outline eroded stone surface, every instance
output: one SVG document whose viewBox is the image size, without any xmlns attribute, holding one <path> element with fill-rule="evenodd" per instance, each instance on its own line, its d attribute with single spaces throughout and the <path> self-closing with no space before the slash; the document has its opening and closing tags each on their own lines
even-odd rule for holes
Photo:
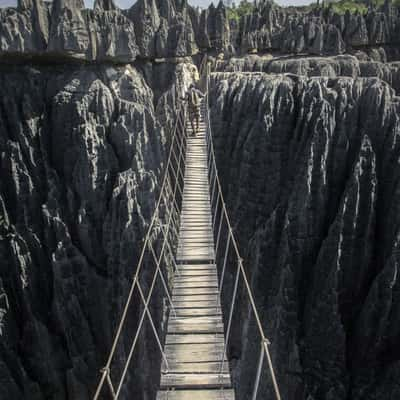
<svg viewBox="0 0 400 400">
<path fill-rule="evenodd" d="M 379 8 L 371 9 L 364 15 L 347 13 L 343 15 L 335 14 L 331 8 L 317 9 L 307 12 L 281 8 L 268 1 L 261 2 L 252 14 L 244 16 L 238 21 L 228 19 L 228 13 L 222 2 L 200 11 L 190 6 L 186 0 L 139 0 L 128 10 L 120 10 L 112 0 L 97 0 L 93 9 L 85 9 L 82 0 L 54 0 L 53 4 L 40 0 L 20 0 L 18 7 L 0 9 L 0 53 L 6 61 L 6 55 L 68 59 L 122 63 L 132 62 L 138 58 L 150 59 L 195 56 L 200 50 L 213 53 L 236 54 L 259 52 L 276 52 L 287 54 L 331 55 L 347 53 L 361 52 L 381 61 L 387 58 L 399 59 L 398 47 L 400 31 L 399 10 L 388 1 Z"/>
<path fill-rule="evenodd" d="M 155 99 L 141 72 L 129 66 L 92 68 L 66 67 L 55 68 L 1 67 L 0 132 L 1 175 L 0 186 L 0 253 L 3 260 L 0 269 L 0 374 L 2 378 L 1 398 L 16 399 L 90 399 L 99 377 L 99 370 L 104 364 L 134 274 L 143 237 L 153 212 L 164 162 L 164 150 L 169 136 L 168 127 L 173 119 L 174 101 L 183 94 L 182 80 L 190 81 L 192 66 L 181 65 L 174 68 L 171 64 L 169 86 Z M 157 390 L 160 356 L 150 326 L 146 321 L 132 364 L 126 389 L 139 399 Z M 140 303 L 135 297 L 114 365 L 113 378 L 118 378 L 139 319 Z M 151 308 L 157 328 L 162 334 L 163 295 L 158 282 Z M 143 290 L 147 292 L 152 273 L 148 270 L 140 277 Z"/>
<path fill-rule="evenodd" d="M 399 329 L 397 314 L 400 306 L 398 265 L 399 217 L 399 167 L 400 103 L 389 85 L 378 79 L 345 77 L 336 79 L 291 77 L 280 75 L 228 73 L 215 75 L 213 79 L 212 124 L 214 131 L 219 168 L 230 213 L 267 334 L 272 342 L 271 351 L 284 399 L 393 399 L 400 395 L 397 342 Z M 239 397 L 248 393 L 254 381 L 255 360 L 259 350 L 258 336 L 246 302 L 241 297 L 240 311 L 235 314 L 234 335 L 231 343 L 230 354 Z M 273 397 L 267 378 L 262 381 L 261 398 Z M 233 281 L 235 263 L 227 280 L 229 288 Z M 231 303 L 228 295 L 225 299 L 225 308 Z"/>
</svg>

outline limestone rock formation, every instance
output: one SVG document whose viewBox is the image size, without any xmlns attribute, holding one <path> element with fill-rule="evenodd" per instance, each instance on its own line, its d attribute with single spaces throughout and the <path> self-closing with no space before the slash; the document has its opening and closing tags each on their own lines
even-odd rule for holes
<svg viewBox="0 0 400 400">
<path fill-rule="evenodd" d="M 301 76 L 317 77 L 320 76 L 331 78 L 346 76 L 354 78 L 359 77 L 376 77 L 385 81 L 395 89 L 398 95 L 400 92 L 400 63 L 396 62 L 386 63 L 369 59 L 365 61 L 363 58 L 350 55 L 342 55 L 326 57 L 291 57 L 282 58 L 262 57 L 255 55 L 249 55 L 245 57 L 233 57 L 224 61 L 219 61 L 216 65 L 217 70 L 221 72 L 262 72 L 276 74 L 289 74 Z"/>
<path fill-rule="evenodd" d="M 139 45 L 141 57 L 147 58 L 180 57 L 197 53 L 197 47 L 189 13 L 189 7 L 186 1 L 179 4 L 173 0 L 138 0 L 128 12 L 129 16 L 132 20 L 134 24 Z"/>
<path fill-rule="evenodd" d="M 0 9 L 0 55 L 14 54 L 18 55 L 69 58 L 87 61 L 126 63 L 135 61 L 137 57 L 148 58 L 179 57 L 197 54 L 195 34 L 191 25 L 190 13 L 194 11 L 185 2 L 179 5 L 175 0 L 160 1 L 150 0 L 140 0 L 129 10 L 120 10 L 112 0 L 97 0 L 92 11 L 84 8 L 83 0 L 56 0 L 50 5 L 42 0 L 25 0 L 16 8 Z"/>
<path fill-rule="evenodd" d="M 50 12 L 48 4 L 40 0 L 33 0 L 31 1 L 25 0 L 19 2 L 17 9 L 11 8 L 0 9 L 0 41 L 1 45 L 0 50 L 3 53 L 41 53 L 47 48 L 49 37 Z"/>
<path fill-rule="evenodd" d="M 200 48 L 203 50 L 211 50 L 217 52 L 232 52 L 231 45 L 230 28 L 226 10 L 222 2 L 220 2 L 216 8 L 213 3 L 212 3 L 208 9 L 203 10 L 199 16 L 193 16 L 197 19 L 195 23 L 198 43 Z"/>
<path fill-rule="evenodd" d="M 64 67 L 58 70 L 52 67 L 1 67 L 0 78 L 0 171 L 0 253 L 3 261 L 0 267 L 0 373 L 2 384 L 0 399 L 90 399 L 111 343 L 134 272 L 144 233 L 153 211 L 159 179 L 164 163 L 164 148 L 168 140 L 168 132 L 158 121 L 170 116 L 185 71 L 184 65 L 171 72 L 170 87 L 165 90 L 163 100 L 154 97 L 141 72 L 131 67 Z M 129 387 L 138 399 L 156 390 L 160 357 L 148 321 L 139 340 L 140 351 L 131 363 L 141 368 L 130 368 Z M 130 312 L 129 329 L 118 348 L 116 372 L 125 359 L 140 307 L 137 298 Z M 161 287 L 156 285 L 157 294 L 151 304 L 157 328 L 161 329 L 163 302 Z M 144 274 L 140 281 L 145 291 L 151 275 Z"/>
<path fill-rule="evenodd" d="M 88 28 L 90 37 L 91 49 L 91 53 L 90 58 L 99 61 L 116 61 L 119 63 L 126 63 L 133 62 L 136 58 L 139 52 L 137 44 L 133 22 L 128 18 L 117 8 L 112 0 L 105 1 L 99 0 L 95 2 L 93 12 L 88 14 Z"/>
<path fill-rule="evenodd" d="M 329 8 L 322 10 L 317 9 L 307 12 L 288 10 L 278 7 L 269 1 L 261 1 L 252 14 L 245 16 L 241 19 L 239 31 L 235 45 L 237 49 L 243 53 L 251 51 L 279 51 L 285 53 L 307 53 L 320 55 L 325 54 L 342 54 L 364 46 L 397 45 L 399 41 L 400 23 L 399 10 L 388 2 L 379 9 L 371 10 L 365 15 L 347 13 L 343 16 L 335 13 Z"/>
<path fill-rule="evenodd" d="M 134 62 L 137 58 L 152 59 L 194 56 L 201 50 L 213 53 L 235 54 L 270 51 L 291 54 L 333 55 L 353 52 L 366 48 L 391 49 L 398 44 L 400 35 L 400 20 L 399 9 L 391 4 L 389 0 L 379 8 L 371 9 L 364 15 L 347 13 L 343 15 L 335 14 L 331 8 L 317 9 L 305 12 L 281 8 L 268 1 L 260 2 L 252 14 L 243 16 L 240 21 L 230 20 L 223 2 L 200 11 L 190 6 L 186 0 L 139 0 L 128 10 L 120 10 L 112 0 L 96 0 L 93 10 L 85 9 L 82 0 L 54 0 L 53 4 L 40 0 L 20 0 L 17 8 L 0 9 L 0 56 L 15 55 L 73 58 L 86 61 L 108 61 L 118 63 Z"/>
<path fill-rule="evenodd" d="M 400 396 L 398 381 L 400 371 L 397 341 L 400 327 L 398 323 L 400 277 L 398 273 L 400 167 L 398 163 L 400 126 L 400 102 L 389 85 L 376 78 L 313 78 L 265 74 L 221 73 L 213 77 L 212 102 L 212 126 L 214 130 L 218 163 L 227 203 L 264 324 L 281 386 L 282 399 L 338 399 L 389 400 Z M 229 351 L 237 384 L 237 394 L 240 398 L 248 393 L 254 381 L 256 355 L 260 352 L 255 324 L 244 295 L 240 299 L 235 313 L 234 332 Z M 260 398 L 273 398 L 268 373 L 262 381 Z M 235 265 L 231 265 L 227 281 L 232 283 Z M 226 308 L 230 302 L 228 297 L 225 301 Z"/>
</svg>

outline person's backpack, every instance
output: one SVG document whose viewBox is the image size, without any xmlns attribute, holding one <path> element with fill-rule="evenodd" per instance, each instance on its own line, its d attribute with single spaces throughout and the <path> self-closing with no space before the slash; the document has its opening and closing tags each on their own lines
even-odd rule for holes
<svg viewBox="0 0 400 400">
<path fill-rule="evenodd" d="M 191 93 L 191 102 L 194 107 L 198 107 L 200 103 L 200 101 L 198 93 L 194 90 L 192 90 Z"/>
</svg>

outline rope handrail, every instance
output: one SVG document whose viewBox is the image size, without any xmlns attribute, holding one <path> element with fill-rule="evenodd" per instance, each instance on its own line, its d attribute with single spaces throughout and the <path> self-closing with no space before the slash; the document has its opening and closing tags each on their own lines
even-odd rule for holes
<svg viewBox="0 0 400 400">
<path fill-rule="evenodd" d="M 209 161 L 209 183 L 212 188 L 211 201 L 211 206 L 214 207 L 214 193 L 216 188 L 217 194 L 213 219 L 213 230 L 214 230 L 218 212 L 219 203 L 221 203 L 220 217 L 220 221 L 218 225 L 216 251 L 217 254 L 220 241 L 221 229 L 224 217 L 227 227 L 227 234 L 226 245 L 224 254 L 222 271 L 219 286 L 219 294 L 221 295 L 224 279 L 226 272 L 226 266 L 230 245 L 232 245 L 235 253 L 238 265 L 230 309 L 223 355 L 226 353 L 232 322 L 234 304 L 236 299 L 240 274 L 244 283 L 246 292 L 255 318 L 257 327 L 261 338 L 261 350 L 257 370 L 257 374 L 253 391 L 252 400 L 256 400 L 264 356 L 264 353 L 267 359 L 268 367 L 272 381 L 276 399 L 281 400 L 280 392 L 269 349 L 270 342 L 265 334 L 250 285 L 247 276 L 239 250 L 239 246 L 234 234 L 230 219 L 227 210 L 217 169 L 210 119 L 209 94 L 210 67 L 207 63 L 206 74 L 206 137 L 208 149 Z M 222 356 L 220 371 L 222 373 L 226 357 Z"/>
<path fill-rule="evenodd" d="M 154 286 L 160 270 L 160 264 L 165 248 L 165 243 L 169 242 L 168 238 L 173 212 L 168 213 L 167 233 L 163 237 L 162 250 L 158 259 L 155 254 L 153 247 L 151 245 L 150 250 L 157 267 L 154 274 L 149 294 L 147 299 L 145 299 L 139 281 L 139 275 L 141 271 L 146 251 L 151 243 L 150 239 L 158 217 L 161 204 L 164 198 L 164 193 L 171 181 L 170 169 L 175 173 L 173 177 L 175 181 L 174 188 L 172 195 L 174 205 L 176 201 L 177 188 L 179 186 L 179 178 L 183 175 L 181 169 L 181 162 L 184 161 L 184 153 L 186 149 L 186 136 L 184 131 L 186 124 L 186 110 L 185 103 L 180 102 L 179 106 L 176 111 L 177 117 L 174 126 L 167 161 L 165 167 L 160 191 L 142 247 L 133 280 L 129 290 L 128 296 L 117 328 L 105 366 L 101 370 L 101 377 L 96 389 L 93 400 L 98 399 L 106 381 L 114 400 L 117 399 L 120 393 L 122 386 L 141 328 L 143 324 L 146 313 L 149 318 L 164 360 L 167 361 L 163 352 L 159 338 L 154 326 L 151 315 L 148 309 L 148 304 L 153 293 Z M 144 305 L 145 310 L 142 314 L 125 366 L 116 391 L 111 381 L 110 370 L 115 353 L 128 313 L 134 291 L 137 286 L 141 299 Z M 172 155 L 175 155 L 175 159 L 178 164 L 178 173 L 176 173 L 172 160 Z M 173 147 L 177 143 L 179 147 L 179 160 L 176 160 L 176 154 Z M 170 246 L 167 246 L 171 251 Z"/>
</svg>

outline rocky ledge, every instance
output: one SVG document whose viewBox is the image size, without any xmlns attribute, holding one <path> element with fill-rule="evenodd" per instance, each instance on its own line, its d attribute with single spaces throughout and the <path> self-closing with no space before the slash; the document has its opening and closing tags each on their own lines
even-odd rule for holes
<svg viewBox="0 0 400 400">
<path fill-rule="evenodd" d="M 140 71 L 132 67 L 44 66 L 38 67 L 0 66 L 0 257 L 0 353 L 1 399 L 26 400 L 58 399 L 91 399 L 101 370 L 104 365 L 136 266 L 141 246 L 158 194 L 159 179 L 164 167 L 164 148 L 169 137 L 167 127 L 173 113 L 176 98 L 182 96 L 182 81 L 190 82 L 190 71 L 185 64 L 170 67 L 170 81 L 164 81 L 165 91 L 156 97 Z M 160 356 L 150 325 L 146 321 L 130 369 L 126 387 L 135 398 L 147 398 L 157 389 Z M 136 296 L 129 313 L 128 328 L 123 331 L 113 366 L 113 379 L 117 377 L 126 357 L 139 316 L 140 300 Z M 161 335 L 164 309 L 162 288 L 160 283 L 150 305 L 157 328 Z M 152 269 L 146 269 L 140 278 L 143 289 L 147 294 Z"/>
</svg>

